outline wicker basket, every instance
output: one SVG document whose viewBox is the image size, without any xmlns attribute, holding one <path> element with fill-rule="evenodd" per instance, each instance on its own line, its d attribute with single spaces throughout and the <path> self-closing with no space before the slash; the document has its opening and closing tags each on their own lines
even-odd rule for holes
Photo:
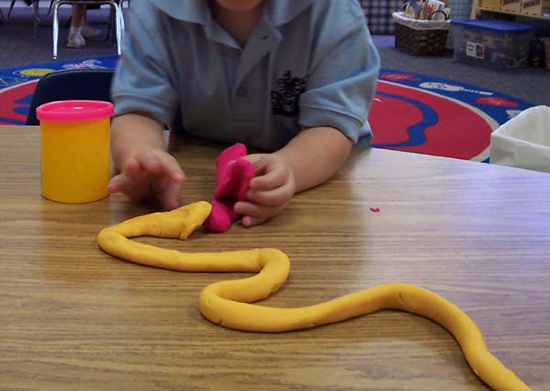
<svg viewBox="0 0 550 391">
<path fill-rule="evenodd" d="M 416 29 L 408 26 L 400 22 L 401 18 L 394 18 L 395 26 L 395 46 L 400 49 L 415 55 L 440 55 L 444 53 L 449 32 L 449 28 L 443 29 Z M 429 21 L 423 21 L 429 23 Z"/>
</svg>

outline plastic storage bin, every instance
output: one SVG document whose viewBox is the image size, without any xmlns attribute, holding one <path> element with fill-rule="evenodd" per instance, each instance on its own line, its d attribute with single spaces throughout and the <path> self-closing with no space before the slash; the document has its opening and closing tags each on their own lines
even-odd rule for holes
<svg viewBox="0 0 550 391">
<path fill-rule="evenodd" d="M 527 66 L 529 51 L 529 44 L 532 37 L 534 28 L 530 26 L 513 22 L 498 20 L 470 20 L 453 21 L 454 47 L 454 56 L 456 60 L 501 70 L 521 68 Z"/>
</svg>

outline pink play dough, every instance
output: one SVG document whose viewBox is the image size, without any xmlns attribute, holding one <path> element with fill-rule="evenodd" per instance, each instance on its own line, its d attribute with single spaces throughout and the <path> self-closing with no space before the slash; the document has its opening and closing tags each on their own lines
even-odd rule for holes
<svg viewBox="0 0 550 391">
<path fill-rule="evenodd" d="M 245 145 L 238 143 L 223 151 L 216 160 L 217 173 L 216 178 L 217 183 L 212 204 L 212 209 L 211 213 L 204 223 L 205 227 L 214 232 L 225 232 L 239 216 L 238 214 L 233 211 L 233 207 L 236 202 L 246 200 L 246 196 L 249 189 L 249 184 L 255 173 L 253 163 L 241 158 L 247 155 L 247 151 Z"/>
</svg>

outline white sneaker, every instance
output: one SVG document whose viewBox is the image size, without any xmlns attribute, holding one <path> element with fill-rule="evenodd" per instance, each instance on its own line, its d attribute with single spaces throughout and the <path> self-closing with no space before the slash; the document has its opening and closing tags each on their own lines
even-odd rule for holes
<svg viewBox="0 0 550 391">
<path fill-rule="evenodd" d="M 96 29 L 90 26 L 90 25 L 86 23 L 82 25 L 81 32 L 82 37 L 87 38 L 95 37 L 101 34 L 103 32 L 99 29 Z"/>
<path fill-rule="evenodd" d="M 80 33 L 74 33 L 74 32 L 69 34 L 67 45 L 68 48 L 79 48 L 86 45 L 85 39 L 83 37 Z"/>
</svg>

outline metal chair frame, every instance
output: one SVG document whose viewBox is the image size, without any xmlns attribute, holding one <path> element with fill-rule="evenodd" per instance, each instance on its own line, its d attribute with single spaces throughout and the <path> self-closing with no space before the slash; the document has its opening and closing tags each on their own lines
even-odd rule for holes
<svg viewBox="0 0 550 391">
<path fill-rule="evenodd" d="M 33 38 L 36 38 L 38 26 L 39 20 L 40 22 L 39 11 L 39 5 L 38 7 L 39 0 L 32 0 L 33 11 L 34 15 L 33 26 Z M 10 4 L 10 5 L 7 16 L 4 20 L 8 20 L 10 17 L 16 0 L 12 0 Z M 0 15 L 2 16 L 2 20 L 4 17 L 0 9 Z"/>
<path fill-rule="evenodd" d="M 115 21 L 117 53 L 121 55 L 121 44 L 124 27 L 124 19 L 121 6 L 114 0 L 55 0 L 53 7 L 54 12 L 53 21 L 53 59 L 57 59 L 58 49 L 59 23 L 58 17 L 59 7 L 65 4 L 79 4 L 83 5 L 98 4 L 102 5 L 105 4 L 110 5 L 115 11 Z"/>
<path fill-rule="evenodd" d="M 53 6 L 55 2 L 55 0 L 51 0 L 50 2 L 49 11 L 48 9 L 48 14 L 50 14 L 52 10 Z M 130 4 L 130 0 L 120 0 L 119 3 L 120 7 L 123 8 L 123 2 L 126 1 L 127 1 L 129 7 Z"/>
</svg>

